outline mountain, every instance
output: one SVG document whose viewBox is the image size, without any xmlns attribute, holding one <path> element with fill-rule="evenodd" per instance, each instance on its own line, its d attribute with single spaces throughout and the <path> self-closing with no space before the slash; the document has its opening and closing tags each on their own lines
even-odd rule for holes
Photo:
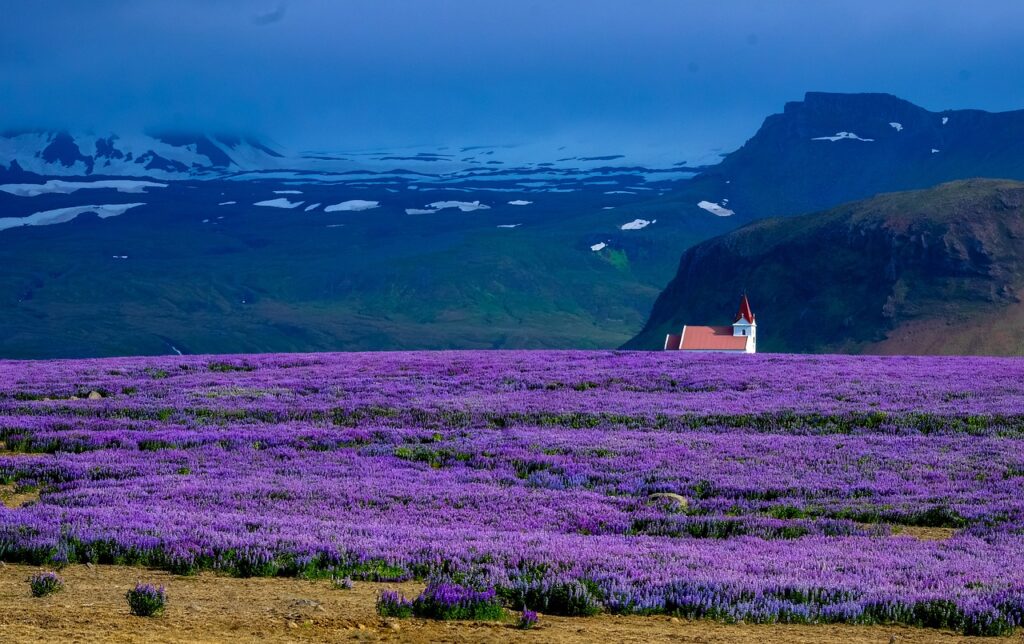
<svg viewBox="0 0 1024 644">
<path fill-rule="evenodd" d="M 934 353 L 981 353 L 1017 355 L 1024 353 L 1024 307 L 1019 296 L 1024 288 L 1024 182 L 979 179 L 950 182 L 925 190 L 885 194 L 818 213 L 759 221 L 692 247 L 683 254 L 676 276 L 660 295 L 642 332 L 627 347 L 659 349 L 667 332 L 688 324 L 730 323 L 738 294 L 748 292 L 758 320 L 759 351 L 801 352 Z"/>
<path fill-rule="evenodd" d="M 281 153 L 252 137 L 218 136 L 190 133 L 168 133 L 116 135 L 75 134 L 65 131 L 26 130 L 0 133 L 0 179 L 12 181 L 24 180 L 26 174 L 44 176 L 108 176 L 131 177 L 141 176 L 168 179 L 183 179 L 206 176 L 218 176 L 230 171 L 261 169 L 272 165 L 282 158 Z"/>
<path fill-rule="evenodd" d="M 566 145 L 494 145 L 393 148 L 347 151 L 294 151 L 264 142 L 260 137 L 190 132 L 129 132 L 98 134 L 55 130 L 15 130 L 0 133 L 0 181 L 20 181 L 50 177 L 143 177 L 170 180 L 243 180 L 288 179 L 296 181 L 352 181 L 401 179 L 411 182 L 424 181 L 484 188 L 490 183 L 514 179 L 554 184 L 564 178 L 571 185 L 551 187 L 569 188 L 577 180 L 601 181 L 609 179 L 608 175 L 627 174 L 659 180 L 678 179 L 695 175 L 670 149 L 641 151 L 641 155 L 596 154 L 586 149 L 570 150 Z"/>
<path fill-rule="evenodd" d="M 765 216 L 823 209 L 883 192 L 979 176 L 1022 178 L 1021 111 L 996 114 L 967 110 L 932 113 L 889 95 L 812 93 L 767 120 L 746 144 L 714 166 L 692 167 L 670 150 L 605 150 L 547 142 L 516 146 L 473 145 L 344 151 L 283 149 L 260 138 L 175 132 L 95 134 L 54 131 L 6 132 L 0 139 L 0 357 L 80 357 L 128 354 L 439 348 L 592 348 L 618 346 L 635 336 L 686 248 Z"/>
<path fill-rule="evenodd" d="M 716 165 L 702 168 L 686 193 L 665 199 L 677 203 L 682 211 L 699 214 L 698 201 L 718 204 L 734 213 L 738 224 L 766 217 L 812 212 L 881 193 L 930 187 L 946 181 L 977 177 L 992 177 L 1024 180 L 1024 110 L 996 113 L 968 109 L 932 112 L 891 95 L 878 93 L 846 94 L 808 92 L 803 101 L 786 103 L 782 113 L 768 116 L 754 136 Z"/>
</svg>

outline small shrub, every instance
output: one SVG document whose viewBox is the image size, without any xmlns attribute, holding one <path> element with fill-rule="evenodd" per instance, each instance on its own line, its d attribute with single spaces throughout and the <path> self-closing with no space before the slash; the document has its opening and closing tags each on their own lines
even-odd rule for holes
<svg viewBox="0 0 1024 644">
<path fill-rule="evenodd" d="M 29 580 L 31 592 L 34 597 L 42 597 L 50 595 L 64 589 L 64 582 L 56 573 L 52 572 L 34 574 Z"/>
<path fill-rule="evenodd" d="M 602 605 L 588 586 L 579 581 L 573 581 L 556 587 L 552 595 L 553 604 L 560 608 L 567 616 L 588 616 L 598 614 L 602 609 Z"/>
<path fill-rule="evenodd" d="M 535 611 L 524 609 L 521 614 L 519 621 L 517 623 L 517 628 L 524 630 L 533 629 L 538 623 L 538 617 Z"/>
<path fill-rule="evenodd" d="M 407 580 L 412 578 L 411 573 L 399 565 L 393 565 L 381 560 L 372 560 L 354 565 L 347 568 L 350 577 L 354 580 L 379 582 L 382 581 L 390 581 L 394 582 Z"/>
<path fill-rule="evenodd" d="M 208 366 L 209 371 L 218 373 L 241 372 L 247 372 L 255 370 L 255 367 L 244 364 L 240 365 L 224 362 L 210 362 Z"/>
<path fill-rule="evenodd" d="M 444 620 L 498 620 L 504 616 L 504 611 L 493 587 L 480 590 L 465 586 L 446 580 L 430 581 L 422 594 L 413 601 L 413 611 L 416 616 Z"/>
<path fill-rule="evenodd" d="M 521 582 L 503 589 L 503 595 L 510 604 L 526 606 L 541 610 L 546 614 L 565 616 L 590 616 L 600 613 L 604 608 L 597 594 L 597 590 L 592 583 L 578 580 L 551 582 L 543 580 Z"/>
<path fill-rule="evenodd" d="M 809 515 L 808 511 L 802 508 L 788 505 L 777 505 L 768 508 L 767 513 L 771 517 L 782 520 L 807 518 Z"/>
<path fill-rule="evenodd" d="M 126 592 L 126 599 L 133 615 L 145 617 L 159 615 L 164 612 L 167 601 L 166 589 L 162 586 L 158 587 L 140 583 L 133 589 Z"/>
<path fill-rule="evenodd" d="M 386 617 L 392 617 L 405 618 L 411 616 L 413 612 L 413 604 L 398 591 L 386 590 L 381 593 L 376 602 L 376 609 L 379 616 Z"/>
<path fill-rule="evenodd" d="M 913 525 L 932 527 L 961 528 L 966 526 L 967 522 L 956 510 L 946 506 L 934 506 L 911 517 L 909 523 Z"/>
<path fill-rule="evenodd" d="M 341 577 L 334 575 L 331 579 L 332 588 L 339 590 L 351 590 L 353 587 L 353 583 L 350 577 Z"/>
</svg>

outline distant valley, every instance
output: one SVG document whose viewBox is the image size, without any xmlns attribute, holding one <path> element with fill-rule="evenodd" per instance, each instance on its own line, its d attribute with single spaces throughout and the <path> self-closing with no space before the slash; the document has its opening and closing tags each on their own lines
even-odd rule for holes
<svg viewBox="0 0 1024 644">
<path fill-rule="evenodd" d="M 715 260 L 699 283 L 678 276 L 646 319 L 659 293 L 673 278 L 687 249 L 753 221 L 826 209 L 884 192 L 917 189 L 973 176 L 1024 180 L 1024 112 L 991 113 L 969 110 L 930 112 L 886 94 L 812 94 L 770 117 L 746 144 L 716 164 L 697 167 L 666 154 L 635 158 L 612 151 L 492 147 L 293 153 L 253 137 L 193 135 L 94 135 L 53 132 L 6 132 L 0 139 L 0 253 L 1 355 L 7 357 L 77 357 L 130 354 L 432 348 L 590 348 L 619 346 L 646 328 L 629 346 L 652 348 L 663 326 L 683 320 L 711 324 L 729 314 L 737 289 L 748 289 L 765 322 L 765 349 L 936 352 L 936 343 L 884 344 L 888 332 L 926 321 L 901 308 L 882 324 L 841 325 L 819 337 L 784 321 L 795 309 L 778 284 L 795 276 L 777 267 L 763 273 Z M 941 203 L 973 202 L 990 184 L 943 185 Z M 971 301 L 986 312 L 1015 303 L 1015 283 L 1008 279 L 1005 292 Z M 784 239 L 776 240 L 778 252 L 757 261 L 794 263 Z M 1012 353 L 1014 344 L 964 342 L 961 346 Z M 800 239 L 801 230 L 779 227 L 778 234 Z M 870 269 L 868 260 L 853 259 L 849 269 Z M 835 291 L 836 307 L 845 307 L 844 291 Z M 915 198 L 896 202 L 909 210 Z M 914 288 L 932 288 L 927 278 Z"/>
<path fill-rule="evenodd" d="M 8 313 L 1 325 L 0 354 L 12 357 L 39 357 L 288 350 L 616 346 L 642 324 L 644 313 L 677 259 L 678 249 L 730 226 L 711 216 L 702 228 L 659 219 L 638 206 L 670 192 L 694 172 L 669 163 L 647 166 L 618 155 L 492 148 L 286 155 L 254 141 L 231 146 L 214 137 L 177 138 L 177 147 L 155 138 L 135 138 L 133 158 L 174 160 L 177 165 L 124 165 L 128 152 L 88 135 L 14 133 L 6 145 L 19 153 L 6 163 L 0 191 L 0 261 L 10 268 L 0 280 L 0 296 Z M 125 157 L 108 164 L 111 148 Z"/>
</svg>

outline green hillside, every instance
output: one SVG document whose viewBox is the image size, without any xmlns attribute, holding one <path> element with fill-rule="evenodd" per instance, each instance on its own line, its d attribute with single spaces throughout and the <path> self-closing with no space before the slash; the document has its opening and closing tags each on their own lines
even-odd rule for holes
<svg viewBox="0 0 1024 644">
<path fill-rule="evenodd" d="M 947 183 L 927 190 L 882 195 L 820 213 L 757 222 L 689 249 L 682 257 L 676 277 L 658 299 L 643 331 L 626 346 L 637 348 L 660 348 L 665 334 L 685 324 L 729 323 L 738 293 L 747 291 L 757 316 L 759 350 L 799 352 L 973 353 L 1024 354 L 1024 334 L 1020 333 L 1024 312 L 1018 295 L 1024 285 L 1024 182 L 979 179 Z"/>
</svg>

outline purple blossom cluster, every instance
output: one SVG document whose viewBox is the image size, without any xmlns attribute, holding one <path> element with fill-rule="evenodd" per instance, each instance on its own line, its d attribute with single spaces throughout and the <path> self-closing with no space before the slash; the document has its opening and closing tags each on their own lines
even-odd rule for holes
<svg viewBox="0 0 1024 644">
<path fill-rule="evenodd" d="M 340 590 L 351 590 L 354 586 L 351 578 L 337 575 L 333 575 L 331 579 L 331 584 L 333 588 Z"/>
<path fill-rule="evenodd" d="M 377 613 L 383 617 L 398 617 L 402 618 L 411 616 L 413 609 L 413 603 L 398 591 L 390 590 L 385 590 L 379 596 L 376 603 L 376 607 Z"/>
<path fill-rule="evenodd" d="M 44 597 L 64 589 L 64 582 L 55 572 L 40 572 L 32 575 L 29 579 L 29 583 L 31 594 L 35 597 Z"/>
<path fill-rule="evenodd" d="M 499 619 L 505 614 L 494 587 L 479 589 L 447 579 L 436 579 L 430 581 L 425 589 L 412 603 L 413 614 L 422 617 L 437 619 L 465 619 L 488 620 Z"/>
<path fill-rule="evenodd" d="M 535 610 L 524 609 L 521 614 L 517 624 L 518 628 L 525 630 L 531 629 L 537 626 L 539 619 Z"/>
<path fill-rule="evenodd" d="M 616 352 L 437 352 L 114 359 L 42 362 L 0 362 L 0 483 L 40 490 L 39 502 L 0 512 L 0 559 L 43 565 L 83 561 L 145 564 L 183 573 L 208 568 L 240 575 L 320 575 L 360 580 L 447 579 L 434 594 L 447 599 L 453 588 L 489 590 L 510 608 L 583 615 L 602 610 L 769 622 L 896 622 L 982 633 L 1007 633 L 1024 618 L 1024 361 L 1011 359 L 805 356 L 701 356 Z M 905 534 L 912 527 L 945 529 L 947 539 L 925 541 Z"/>
<path fill-rule="evenodd" d="M 137 616 L 146 617 L 157 616 L 163 613 L 166 607 L 167 599 L 167 594 L 164 586 L 156 587 L 150 584 L 144 584 L 140 582 L 132 589 L 126 592 L 125 596 L 131 613 Z"/>
</svg>

